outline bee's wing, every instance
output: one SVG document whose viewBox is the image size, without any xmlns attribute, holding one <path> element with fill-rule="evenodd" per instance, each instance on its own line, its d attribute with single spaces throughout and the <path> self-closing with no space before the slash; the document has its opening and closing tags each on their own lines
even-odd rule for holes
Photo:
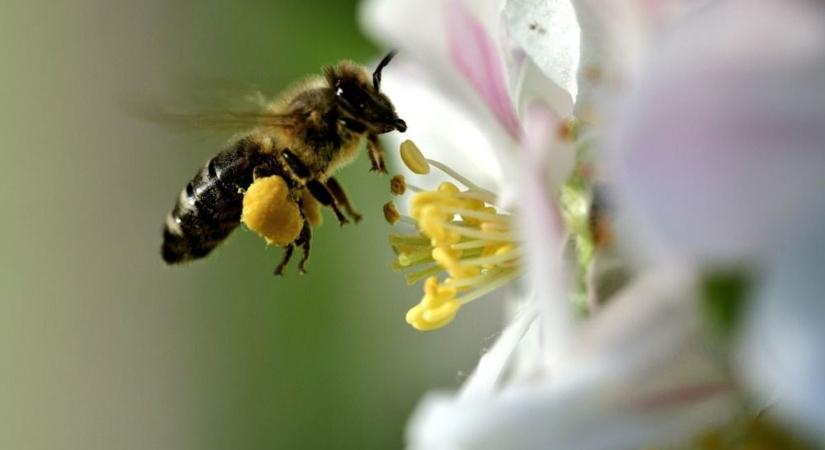
<svg viewBox="0 0 825 450">
<path fill-rule="evenodd" d="M 130 115 L 143 120 L 182 130 L 203 129 L 238 131 L 260 126 L 281 127 L 289 127 L 297 124 L 297 119 L 294 115 L 274 112 L 267 107 L 273 100 L 275 96 L 265 92 L 257 86 L 218 79 L 201 79 L 191 80 L 179 88 L 173 90 L 177 95 L 164 96 L 162 101 L 150 100 L 144 96 L 121 100 L 121 105 Z"/>
<path fill-rule="evenodd" d="M 186 113 L 170 112 L 164 112 L 162 118 L 165 123 L 190 128 L 224 130 L 237 130 L 263 126 L 270 127 L 293 127 L 299 122 L 294 115 L 272 113 L 264 111 L 218 111 L 216 112 Z"/>
</svg>

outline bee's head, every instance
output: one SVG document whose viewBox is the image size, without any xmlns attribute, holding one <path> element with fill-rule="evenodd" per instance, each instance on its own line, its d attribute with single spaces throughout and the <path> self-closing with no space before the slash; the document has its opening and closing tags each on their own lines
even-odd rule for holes
<svg viewBox="0 0 825 450">
<path fill-rule="evenodd" d="M 387 96 L 380 92 L 381 72 L 394 56 L 396 52 L 391 52 L 381 60 L 373 74 L 371 83 L 365 68 L 350 62 L 343 62 L 325 70 L 325 77 L 333 91 L 340 110 L 344 113 L 344 119 L 351 128 L 378 134 L 397 130 L 402 132 L 406 130 L 406 123 L 397 116 L 394 106 Z"/>
</svg>

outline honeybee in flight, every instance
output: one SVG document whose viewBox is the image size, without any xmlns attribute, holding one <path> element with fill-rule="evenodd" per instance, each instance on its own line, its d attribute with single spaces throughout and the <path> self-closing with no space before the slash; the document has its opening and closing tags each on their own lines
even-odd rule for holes
<svg viewBox="0 0 825 450">
<path fill-rule="evenodd" d="M 356 157 L 362 141 L 366 140 L 372 171 L 387 173 L 377 135 L 397 130 L 404 133 L 407 124 L 397 116 L 391 100 L 380 91 L 382 70 L 395 55 L 391 52 L 381 60 L 370 79 L 366 68 L 347 61 L 325 68 L 322 76 L 314 77 L 286 91 L 277 99 L 263 106 L 261 111 L 249 114 L 232 114 L 212 119 L 214 125 L 248 126 L 252 128 L 246 135 L 209 160 L 181 192 L 174 207 L 166 217 L 161 254 L 167 264 L 176 264 L 205 257 L 243 221 L 257 224 L 257 231 L 269 241 L 285 248 L 284 257 L 273 273 L 281 276 L 296 247 L 300 246 L 303 254 L 299 264 L 299 272 L 304 273 L 310 250 L 311 236 L 310 224 L 318 214 L 318 204 L 330 207 L 342 227 L 348 220 L 341 209 L 357 222 L 361 217 L 352 206 L 344 190 L 333 175 L 336 170 L 349 163 Z"/>
</svg>

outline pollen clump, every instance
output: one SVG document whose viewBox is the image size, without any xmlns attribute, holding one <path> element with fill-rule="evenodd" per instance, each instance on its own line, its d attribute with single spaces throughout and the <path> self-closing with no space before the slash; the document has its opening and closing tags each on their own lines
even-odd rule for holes
<svg viewBox="0 0 825 450">
<path fill-rule="evenodd" d="M 298 236 L 304 224 L 297 204 L 289 198 L 289 189 L 284 180 L 277 175 L 256 179 L 248 188 L 244 196 L 241 220 L 248 228 L 261 236 L 270 244 L 285 246 L 293 242 Z"/>
<path fill-rule="evenodd" d="M 321 212 L 321 205 L 309 191 L 305 189 L 302 194 L 302 200 L 305 217 L 312 227 L 319 227 L 323 222 L 323 218 Z"/>
</svg>

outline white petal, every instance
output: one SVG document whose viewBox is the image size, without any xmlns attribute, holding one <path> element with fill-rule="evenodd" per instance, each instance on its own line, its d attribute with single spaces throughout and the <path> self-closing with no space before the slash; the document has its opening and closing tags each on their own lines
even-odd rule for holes
<svg viewBox="0 0 825 450">
<path fill-rule="evenodd" d="M 646 239 L 694 259 L 730 262 L 771 253 L 772 245 L 788 234 L 799 214 L 823 194 L 825 167 L 825 14 L 821 5 L 803 1 L 762 1 L 758 3 L 738 0 L 718 4 L 677 31 L 651 59 L 651 63 L 636 92 L 629 97 L 620 115 L 621 122 L 612 147 L 616 179 L 623 190 L 625 205 L 637 218 L 636 227 Z"/>
<path fill-rule="evenodd" d="M 602 450 L 623 450 L 661 444 L 670 444 L 688 440 L 707 428 L 730 420 L 732 403 L 730 395 L 713 395 L 687 403 L 678 408 L 663 408 L 659 410 L 634 410 L 627 404 L 615 401 L 620 385 L 608 384 L 606 373 L 604 378 L 593 380 L 589 383 L 573 384 L 561 382 L 554 385 L 511 392 L 487 401 L 471 401 L 455 403 L 445 396 L 425 398 L 412 418 L 408 431 L 411 449 L 489 450 L 550 449 Z M 605 390 L 597 388 L 604 383 Z"/>
<path fill-rule="evenodd" d="M 744 357 L 743 374 L 760 392 L 763 398 L 776 401 L 775 409 L 797 424 L 805 426 L 820 439 L 825 441 L 825 342 L 825 244 L 821 234 L 825 227 L 825 208 L 821 207 L 819 220 L 809 221 L 807 233 L 801 233 L 798 242 L 786 250 L 774 263 L 776 268 L 758 299 L 746 325 L 741 341 Z"/>
<path fill-rule="evenodd" d="M 469 105 L 446 94 L 433 80 L 427 69 L 400 55 L 392 70 L 387 70 L 382 81 L 382 89 L 394 103 L 399 117 L 406 121 L 409 129 L 404 133 L 389 133 L 385 138 L 387 155 L 400 162 L 398 150 L 401 141 L 410 139 L 417 144 L 426 157 L 445 163 L 472 181 L 495 192 L 502 186 L 503 173 L 499 163 L 499 152 L 509 153 L 513 144 L 509 136 L 488 116 L 480 114 Z M 428 188 L 434 187 L 447 178 L 434 169 L 431 176 L 421 178 L 417 175 L 408 177 L 410 181 Z M 399 162 L 398 167 L 404 167 Z"/>
<path fill-rule="evenodd" d="M 692 437 L 705 428 L 730 419 L 735 404 L 733 392 L 723 374 L 708 355 L 698 336 L 698 322 L 686 284 L 691 280 L 678 273 L 659 272 L 651 274 L 616 301 L 582 338 L 583 347 L 573 349 L 567 364 L 556 365 L 556 371 L 530 383 L 512 387 L 490 398 L 467 398 L 457 401 L 444 394 L 430 396 L 423 401 L 410 423 L 407 436 L 413 449 L 537 449 L 550 448 L 588 450 L 626 449 L 667 443 Z"/>
<path fill-rule="evenodd" d="M 366 33 L 390 47 L 402 49 L 406 53 L 410 53 L 415 58 L 425 60 L 436 55 L 445 56 L 447 48 L 443 33 L 446 27 L 444 0 L 368 0 L 361 3 L 360 14 L 362 26 Z"/>
<path fill-rule="evenodd" d="M 576 77 L 579 65 L 580 32 L 575 11 L 569 0 L 508 0 L 505 9 L 508 33 L 525 51 L 528 55 L 549 78 L 575 98 L 578 90 Z"/>
<path fill-rule="evenodd" d="M 514 74 L 516 83 L 513 90 L 517 112 L 523 120 L 529 105 L 538 101 L 548 105 L 559 117 L 568 117 L 573 114 L 573 99 L 567 91 L 558 86 L 555 82 L 548 78 L 545 74 L 533 61 L 528 59 L 518 67 L 513 67 L 518 71 Z"/>
<path fill-rule="evenodd" d="M 474 372 L 464 383 L 459 394 L 461 398 L 475 398 L 491 395 L 499 385 L 502 380 L 507 369 L 513 362 L 513 358 L 519 344 L 537 317 L 536 312 L 529 306 L 520 311 L 511 324 L 506 327 L 495 343 L 481 358 Z"/>
</svg>

